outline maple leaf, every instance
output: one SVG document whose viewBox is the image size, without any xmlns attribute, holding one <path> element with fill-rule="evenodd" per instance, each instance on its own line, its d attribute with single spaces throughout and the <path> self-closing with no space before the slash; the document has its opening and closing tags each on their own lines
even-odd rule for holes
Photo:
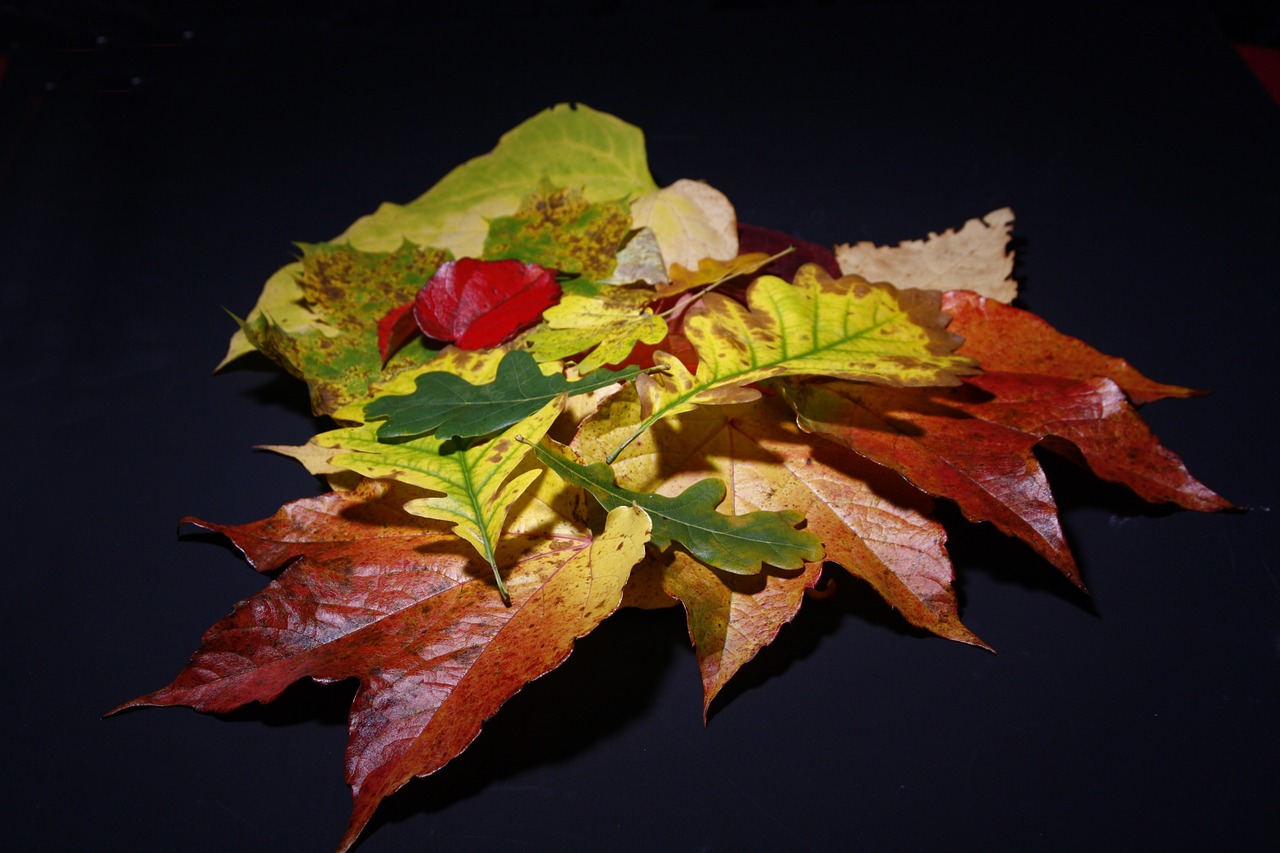
<svg viewBox="0 0 1280 853">
<path fill-rule="evenodd" d="M 490 260 L 515 259 L 595 281 L 606 279 L 614 270 L 617 252 L 631 226 L 631 218 L 625 201 L 588 202 L 582 194 L 572 189 L 556 189 L 545 184 L 539 191 L 526 198 L 519 209 L 512 216 L 494 218 L 490 223 L 484 246 L 483 257 Z"/>
<path fill-rule="evenodd" d="M 121 705 L 111 713 L 134 707 L 183 705 L 210 712 L 228 712 L 251 702 L 271 702 L 292 682 L 308 677 L 325 684 L 355 677 L 360 684 L 351 709 L 346 774 L 354 792 L 353 813 L 338 851 L 350 848 L 382 800 L 414 777 L 435 772 L 469 745 L 485 721 L 528 682 L 554 669 L 568 657 L 575 639 L 586 635 L 617 608 L 632 566 L 642 557 L 649 523 L 644 512 L 626 506 L 610 513 L 600 534 L 595 536 L 576 518 L 558 514 L 561 503 L 553 493 L 524 501 L 515 515 L 532 514 L 539 527 L 550 513 L 570 535 L 516 535 L 503 542 L 498 557 L 508 571 L 513 605 L 503 606 L 474 574 L 474 554 L 440 524 L 406 515 L 398 506 L 417 491 L 407 485 L 365 482 L 358 490 L 296 501 L 265 521 L 236 527 L 195 522 L 229 537 L 259 571 L 283 570 L 264 590 L 241 603 L 205 634 L 199 649 L 170 685 Z"/>
<path fill-rule="evenodd" d="M 835 445 L 814 442 L 796 428 L 785 402 L 766 396 L 750 404 L 701 408 L 664 420 L 626 448 L 612 466 L 619 483 L 631 489 L 673 494 L 711 472 L 732 485 L 722 509 L 728 512 L 799 510 L 806 518 L 806 528 L 825 544 L 825 557 L 868 583 L 912 624 L 946 638 L 982 646 L 960 621 L 942 527 L 932 517 L 930 500 L 889 471 Z M 647 560 L 660 575 L 661 588 L 684 603 L 704 682 L 704 711 L 721 687 L 793 618 L 807 590 L 819 579 L 822 561 L 808 562 L 800 573 L 766 571 L 760 578 L 736 578 L 690 561 L 665 556 Z M 571 446 L 585 458 L 597 457 L 629 431 L 639 416 L 639 403 L 633 390 L 627 388 L 610 398 L 608 406 L 582 424 Z"/>
<path fill-rule="evenodd" d="M 416 375 L 416 390 L 410 395 L 381 395 L 363 408 L 367 420 L 386 419 L 376 432 L 380 440 L 410 437 L 436 431 L 440 436 L 468 438 L 483 436 L 516 423 L 535 413 L 561 394 L 576 395 L 588 393 L 635 376 L 639 367 L 629 367 L 619 371 L 600 370 L 589 377 L 570 382 L 560 371 L 543 374 L 529 351 L 514 350 L 506 353 L 499 364 L 494 380 L 485 384 L 473 384 L 463 377 L 447 371 L 430 371 Z"/>
<path fill-rule="evenodd" d="M 842 274 L 858 274 L 872 281 L 888 281 L 901 288 L 919 288 L 942 291 L 970 290 L 1004 303 L 1010 302 L 1017 296 L 1017 285 L 1012 276 L 1014 257 L 1007 249 L 1014 217 L 1010 208 L 1001 208 L 979 219 L 969 219 L 959 230 L 949 229 L 940 234 L 931 232 L 927 240 L 907 240 L 894 247 L 880 246 L 867 242 L 837 245 L 835 253 Z"/>
<path fill-rule="evenodd" d="M 542 437 L 563 407 L 562 395 L 546 404 L 542 409 L 490 440 L 467 447 L 450 437 L 428 436 L 391 444 L 378 441 L 374 427 L 368 424 L 326 432 L 313 439 L 318 445 L 339 451 L 330 457 L 329 464 L 346 468 L 367 477 L 381 477 L 443 493 L 441 497 L 424 497 L 405 504 L 406 512 L 451 523 L 456 534 L 469 543 L 488 562 L 504 602 L 510 599 L 497 565 L 497 547 L 510 506 L 542 472 L 527 469 L 512 477 L 527 452 L 527 446 L 515 440 L 517 434 Z"/>
<path fill-rule="evenodd" d="M 798 568 L 807 562 L 822 560 L 822 544 L 812 533 L 794 528 L 804 519 L 799 511 L 788 509 L 775 512 L 763 511 L 737 515 L 726 515 L 715 511 L 727 494 L 723 481 L 709 478 L 698 480 L 673 497 L 625 489 L 616 483 L 612 469 L 602 462 L 585 465 L 546 448 L 528 439 L 538 459 L 566 482 L 586 489 L 607 511 L 622 506 L 636 506 L 646 511 L 652 520 L 651 540 L 658 549 L 666 549 L 673 541 L 680 542 L 693 556 L 726 572 L 737 574 L 755 574 L 766 564 L 785 569 Z"/>
<path fill-rule="evenodd" d="M 590 350 L 589 354 L 576 365 L 580 374 L 587 374 L 607 364 L 616 364 L 625 360 L 637 343 L 656 344 L 668 336 L 667 322 L 648 307 L 655 295 L 650 291 L 641 288 L 609 287 L 596 294 L 567 293 L 559 303 L 546 311 L 541 325 L 530 332 L 527 339 L 534 355 L 540 361 L 556 360 Z"/>
<path fill-rule="evenodd" d="M 637 379 L 644 419 L 608 460 L 658 420 L 704 404 L 742 402 L 758 394 L 741 386 L 776 376 L 816 374 L 902 385 L 953 384 L 959 374 L 972 371 L 969 360 L 950 354 L 959 340 L 944 331 L 939 296 L 922 291 L 899 291 L 886 284 L 870 284 L 854 276 L 833 280 L 816 265 L 805 265 L 791 284 L 772 276 L 761 276 L 747 289 L 748 309 L 719 294 L 709 294 L 686 312 L 683 332 L 698 354 L 696 372 L 691 373 L 674 359 L 654 356 L 667 372 Z"/>
<path fill-rule="evenodd" d="M 252 345 L 308 384 L 314 414 L 330 414 L 348 403 L 366 397 L 371 381 L 393 375 L 429 359 L 433 353 L 419 342 L 385 365 L 380 355 L 378 321 L 393 308 L 411 298 L 449 258 L 449 253 L 405 243 L 394 252 L 364 252 L 346 245 L 322 244 L 303 246 L 304 254 L 298 270 L 299 297 L 318 322 L 303 331 L 289 329 L 277 322 L 275 314 L 263 310 L 241 325 Z"/>
<path fill-rule="evenodd" d="M 513 337 L 515 333 L 538 321 L 544 310 L 559 299 L 562 291 L 552 271 L 535 264 L 512 260 L 484 261 L 473 258 L 463 258 L 442 265 L 414 298 L 413 315 L 418 325 L 428 337 L 441 341 L 452 341 L 461 349 L 474 350 L 495 346 Z"/>
<path fill-rule="evenodd" d="M 669 268 L 675 264 L 694 269 L 702 258 L 729 259 L 739 254 L 735 208 L 724 194 L 704 182 L 682 179 L 670 185 L 635 198 L 630 206 L 634 227 L 648 227 L 655 234 L 662 256 Z"/>
</svg>

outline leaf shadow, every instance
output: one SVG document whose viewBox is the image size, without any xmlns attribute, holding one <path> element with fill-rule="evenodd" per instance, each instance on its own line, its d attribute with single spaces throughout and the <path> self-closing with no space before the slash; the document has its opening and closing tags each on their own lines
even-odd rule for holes
<svg viewBox="0 0 1280 853">
<path fill-rule="evenodd" d="M 578 640 L 570 657 L 557 669 L 526 685 L 484 726 L 481 734 L 465 751 L 432 776 L 413 780 L 380 805 L 361 838 L 371 837 L 383 825 L 397 823 L 424 813 L 437 813 L 531 769 L 548 767 L 580 755 L 648 713 L 664 680 L 677 660 L 691 660 L 681 608 L 658 610 L 622 609 L 586 637 Z M 646 642 L 636 642 L 637 632 L 647 631 Z M 572 713 L 574 704 L 590 713 Z"/>
</svg>

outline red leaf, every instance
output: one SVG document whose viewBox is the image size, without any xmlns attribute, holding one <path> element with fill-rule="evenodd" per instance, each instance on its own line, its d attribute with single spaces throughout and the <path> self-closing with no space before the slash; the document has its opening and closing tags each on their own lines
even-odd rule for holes
<svg viewBox="0 0 1280 853">
<path fill-rule="evenodd" d="M 380 320 L 377 327 L 379 352 L 384 365 L 396 351 L 408 341 L 419 330 L 412 312 L 416 300 L 412 300 L 391 310 Z"/>
<path fill-rule="evenodd" d="M 401 504 L 423 492 L 401 485 L 366 480 L 357 490 L 296 501 L 266 520 L 234 527 L 194 522 L 228 536 L 260 572 L 285 566 L 277 578 L 209 629 L 192 659 L 171 684 L 118 707 L 186 705 L 203 711 L 226 712 L 252 702 L 270 702 L 301 677 L 327 684 L 353 677 L 361 682 L 351 708 L 346 766 L 354 797 L 352 817 L 338 850 L 348 850 L 384 798 L 414 777 L 433 773 L 471 744 L 485 721 L 525 684 L 564 662 L 575 642 L 616 609 L 632 564 L 641 558 L 648 535 L 633 525 L 648 518 L 632 509 L 622 510 L 617 528 L 609 522 L 597 537 L 565 516 L 556 522 L 571 533 L 512 534 L 500 544 L 499 561 L 508 568 L 511 607 L 493 593 L 489 566 L 443 524 L 407 515 Z M 554 509 L 533 513 L 540 526 Z"/>
<path fill-rule="evenodd" d="M 1144 376 L 1122 359 L 1105 355 L 1078 339 L 1060 333 L 1037 315 L 966 291 L 951 291 L 943 294 L 943 310 L 953 316 L 948 329 L 966 339 L 957 353 L 976 359 L 984 370 L 1043 375 L 1083 380 L 1105 376 L 1116 382 L 1134 403 L 1140 404 L 1168 397 L 1189 397 L 1204 393 L 1193 389 L 1154 382 Z"/>
<path fill-rule="evenodd" d="M 413 315 L 418 325 L 427 336 L 437 340 L 454 342 L 461 349 L 472 350 L 495 346 L 537 322 L 545 310 L 558 301 L 561 291 L 552 271 L 535 264 L 525 264 L 515 260 L 491 261 L 464 258 L 443 264 L 414 300 Z"/>
</svg>

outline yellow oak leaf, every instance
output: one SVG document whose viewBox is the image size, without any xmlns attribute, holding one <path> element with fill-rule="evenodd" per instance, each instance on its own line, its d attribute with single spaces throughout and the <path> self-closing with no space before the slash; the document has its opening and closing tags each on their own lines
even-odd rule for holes
<svg viewBox="0 0 1280 853">
<path fill-rule="evenodd" d="M 535 357 L 540 361 L 563 358 L 588 350 L 593 350 L 577 364 L 579 374 L 586 374 L 604 365 L 617 363 L 625 359 L 637 342 L 655 344 L 664 339 L 668 331 L 666 321 L 647 306 L 654 296 L 649 289 L 610 287 L 595 295 L 565 294 L 560 303 L 544 312 L 542 325 L 530 332 L 527 338 Z"/>
</svg>

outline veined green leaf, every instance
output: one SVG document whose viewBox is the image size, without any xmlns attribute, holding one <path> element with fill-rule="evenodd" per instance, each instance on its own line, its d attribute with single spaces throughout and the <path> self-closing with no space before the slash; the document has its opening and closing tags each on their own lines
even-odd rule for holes
<svg viewBox="0 0 1280 853">
<path fill-rule="evenodd" d="M 785 569 L 796 569 L 823 558 L 824 550 L 819 537 L 807 531 L 794 529 L 803 519 L 801 512 L 790 510 L 776 512 L 760 511 L 734 516 L 719 513 L 716 509 L 726 498 L 725 482 L 712 478 L 700 480 L 675 497 L 634 491 L 618 486 L 612 469 L 603 462 L 583 465 L 545 448 L 527 436 L 523 436 L 541 462 L 567 482 L 586 488 L 607 511 L 624 506 L 638 506 L 650 515 L 653 525 L 651 540 L 660 550 L 678 541 L 693 555 L 714 568 L 737 574 L 758 574 L 764 563 Z"/>
<path fill-rule="evenodd" d="M 454 373 L 435 371 L 420 374 L 416 380 L 416 392 L 407 396 L 380 396 L 364 408 L 367 419 L 387 419 L 376 431 L 381 440 L 421 435 L 434 431 L 440 436 L 467 438 L 486 435 L 521 421 L 561 394 L 576 395 L 590 392 L 636 375 L 641 369 L 633 366 L 619 371 L 600 370 L 587 377 L 571 382 L 561 372 L 543 375 L 531 354 L 523 349 L 507 352 L 498 366 L 496 378 L 487 384 L 475 385 Z"/>
</svg>

